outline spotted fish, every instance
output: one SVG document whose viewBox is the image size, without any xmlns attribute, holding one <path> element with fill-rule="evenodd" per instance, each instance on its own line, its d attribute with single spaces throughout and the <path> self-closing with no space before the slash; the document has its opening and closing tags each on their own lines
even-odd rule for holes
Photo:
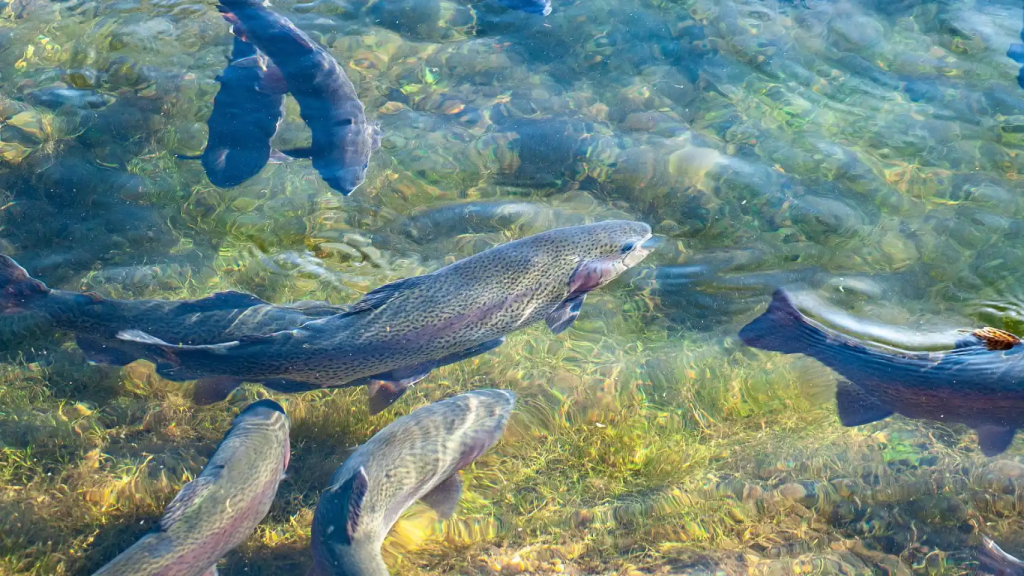
<svg viewBox="0 0 1024 576">
<path fill-rule="evenodd" d="M 288 465 L 290 453 L 289 420 L 281 406 L 270 400 L 261 400 L 246 407 L 235 419 L 232 426 L 200 475 L 184 486 L 167 507 L 156 531 L 148 534 L 97 572 L 94 576 L 215 576 L 217 560 L 247 539 L 269 510 Z"/>
<path fill-rule="evenodd" d="M 500 439 L 515 403 L 515 394 L 509 391 L 492 389 L 469 392 L 420 408 L 390 424 L 357 449 L 333 475 L 328 488 L 322 493 L 314 517 L 310 540 L 315 567 L 309 574 L 317 576 L 388 576 L 388 571 L 380 552 L 384 539 L 401 514 L 418 499 L 436 509 L 439 517 L 446 518 L 453 514 L 461 494 L 461 483 L 458 472 L 470 464 Z"/>
<path fill-rule="evenodd" d="M 490 351 L 502 344 L 506 335 L 542 320 L 557 334 L 567 329 L 579 315 L 587 293 L 603 285 L 645 258 L 649 251 L 643 244 L 652 236 L 648 224 L 629 221 L 608 221 L 552 230 L 492 248 L 425 275 L 404 279 L 375 289 L 343 313 L 274 334 L 246 336 L 232 342 L 206 346 L 174 345 L 138 330 L 121 332 L 119 338 L 153 347 L 155 356 L 164 353 L 156 367 L 162 376 L 175 380 L 218 377 L 257 382 L 271 382 L 277 389 L 369 385 L 371 413 L 382 411 L 433 369 Z"/>
<path fill-rule="evenodd" d="M 914 352 L 864 343 L 820 325 L 799 312 L 787 291 L 777 290 L 766 312 L 742 329 L 738 335 L 749 346 L 788 354 L 801 353 L 816 359 L 848 380 L 839 384 L 836 395 L 839 418 L 845 426 L 856 426 L 878 421 L 897 413 L 908 417 L 963 423 L 976 429 L 983 454 L 991 457 L 1002 452 L 1012 443 L 1016 430 L 1024 425 L 1024 345 L 1019 338 L 1009 333 L 991 328 L 976 330 L 957 341 L 953 349 L 943 352 Z"/>
<path fill-rule="evenodd" d="M 214 100 L 213 109 L 208 120 L 208 143 L 200 156 L 178 155 L 179 159 L 200 159 L 211 184 L 224 188 L 237 186 L 259 173 L 274 155 L 271 144 L 283 116 L 283 94 L 260 91 L 260 87 L 268 84 L 267 77 L 281 75 L 252 44 L 235 36 L 233 50 L 227 67 L 217 78 L 221 86 Z"/>
<path fill-rule="evenodd" d="M 380 146 L 381 134 L 379 126 L 367 123 L 363 106 L 353 85 L 335 58 L 287 19 L 268 9 L 262 0 L 221 0 L 219 9 L 233 26 L 234 33 L 252 43 L 274 63 L 284 79 L 287 90 L 299 104 L 301 117 L 310 129 L 313 143 L 306 148 L 281 151 L 285 154 L 297 158 L 311 158 L 314 167 L 329 186 L 344 195 L 348 195 L 364 182 L 371 153 Z M 268 85 L 266 91 L 274 92 L 275 88 Z"/>
<path fill-rule="evenodd" d="M 42 282 L 29 276 L 25 270 L 9 257 L 0 254 L 0 326 L 13 326 L 18 318 L 30 317 L 37 320 L 33 325 L 48 325 L 53 328 L 74 333 L 78 346 L 92 363 L 122 366 L 139 359 L 158 360 L 149 354 L 148 348 L 116 337 L 118 332 L 130 329 L 144 330 L 167 341 L 197 345 L 232 341 L 244 335 L 271 333 L 300 326 L 310 320 L 344 312 L 344 308 L 310 301 L 287 305 L 273 305 L 248 294 L 229 291 L 196 300 L 175 301 L 161 300 L 122 300 L 105 298 L 93 292 L 82 293 L 50 289 Z M 203 396 L 205 390 L 216 387 L 216 381 L 197 385 L 197 402 L 206 403 L 210 400 Z"/>
</svg>

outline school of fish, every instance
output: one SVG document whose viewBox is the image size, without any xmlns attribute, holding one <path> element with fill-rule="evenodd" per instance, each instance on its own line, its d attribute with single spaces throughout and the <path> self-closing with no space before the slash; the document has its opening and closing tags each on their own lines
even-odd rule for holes
<svg viewBox="0 0 1024 576">
<path fill-rule="evenodd" d="M 118 300 L 94 293 L 51 289 L 7 256 L 0 255 L 0 319 L 6 327 L 22 325 L 72 333 L 82 354 L 90 363 L 123 366 L 139 360 L 155 364 L 158 375 L 173 381 L 194 381 L 193 402 L 202 405 L 223 401 L 243 382 L 258 383 L 281 394 L 366 385 L 371 415 L 385 410 L 436 369 L 478 357 L 501 346 L 508 335 L 543 321 L 553 334 L 563 334 L 580 316 L 586 296 L 641 263 L 651 252 L 652 228 L 641 221 L 610 220 L 556 228 L 501 244 L 425 274 L 382 285 L 348 306 L 314 301 L 274 304 L 242 292 L 226 291 L 195 300 Z M 341 195 L 350 195 L 366 182 L 373 153 L 381 147 L 382 128 L 368 119 L 357 89 L 331 53 L 261 0 L 219 0 L 217 10 L 230 25 L 233 43 L 207 123 L 208 139 L 200 155 L 178 155 L 181 160 L 198 160 L 212 185 L 224 188 L 236 187 L 284 159 L 309 159 L 323 182 Z M 982 453 L 990 457 L 1005 452 L 1024 423 L 1024 341 L 1009 332 L 987 327 L 967 331 L 949 350 L 924 352 L 900 349 L 849 336 L 802 313 L 787 289 L 779 288 L 762 314 L 741 328 L 737 336 L 747 346 L 774 353 L 808 355 L 841 376 L 835 395 L 838 419 L 844 426 L 861 426 L 897 415 L 962 424 L 975 430 Z M 310 534 L 311 576 L 384 576 L 390 573 L 380 548 L 399 517 L 417 500 L 429 505 L 442 520 L 454 514 L 464 489 L 459 474 L 499 442 L 513 416 L 518 396 L 511 390 L 481 389 L 462 393 L 418 408 L 388 424 L 342 461 L 318 499 Z M 151 530 L 100 568 L 95 575 L 214 576 L 219 559 L 246 540 L 270 511 L 291 459 L 290 421 L 283 404 L 264 398 L 241 409 L 199 475 L 183 485 Z M 411 215 L 400 231 L 419 245 L 434 237 L 438 222 L 459 218 L 471 226 L 499 226 L 538 216 L 528 202 L 469 202 Z M 273 143 L 284 116 L 286 94 L 293 97 L 312 140 L 308 146 L 276 151 Z M 1024 573 L 1024 564 L 984 536 L 978 558 L 1001 573 Z M 99 94 L 58 90 L 33 94 L 39 104 L 57 106 L 72 97 L 93 108 L 106 103 Z M 539 17 L 551 14 L 551 0 L 497 0 L 506 7 Z M 1024 63 L 1024 45 L 1012 43 L 1006 55 Z"/>
</svg>

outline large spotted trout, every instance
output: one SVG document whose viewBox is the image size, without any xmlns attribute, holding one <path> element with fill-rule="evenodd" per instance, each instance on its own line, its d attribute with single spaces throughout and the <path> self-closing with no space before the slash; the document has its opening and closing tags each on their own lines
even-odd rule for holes
<svg viewBox="0 0 1024 576">
<path fill-rule="evenodd" d="M 495 247 L 424 275 L 405 279 L 377 288 L 342 313 L 273 334 L 256 334 L 216 345 L 178 345 L 138 330 L 128 330 L 118 335 L 126 341 L 150 346 L 157 361 L 158 374 L 173 380 L 220 378 L 219 383 L 270 382 L 280 391 L 291 385 L 295 391 L 338 386 L 369 385 L 371 412 L 377 413 L 399 398 L 408 387 L 436 368 L 490 351 L 502 344 L 506 335 L 542 320 L 557 334 L 567 329 L 579 315 L 586 296 L 644 259 L 649 251 L 643 244 L 652 236 L 648 224 L 629 221 L 608 221 L 552 230 Z"/>
<path fill-rule="evenodd" d="M 895 413 L 909 417 L 967 424 L 977 431 L 980 447 L 985 455 L 994 456 L 1004 451 L 1012 442 L 1016 430 L 1024 425 L 1024 345 L 1017 336 L 992 328 L 974 330 L 956 342 L 952 350 L 937 352 L 918 352 L 865 343 L 826 327 L 808 318 L 798 310 L 787 292 L 780 290 L 775 292 L 767 311 L 742 329 L 738 335 L 748 346 L 789 354 L 805 354 L 829 367 L 848 381 L 839 383 L 836 395 L 839 418 L 845 426 L 857 426 L 881 420 Z"/>
<path fill-rule="evenodd" d="M 217 559 L 246 540 L 269 511 L 289 461 L 289 420 L 281 406 L 270 400 L 261 400 L 247 406 L 235 419 L 232 426 L 200 475 L 184 486 L 166 508 L 157 530 L 145 536 L 98 571 L 94 576 L 215 576 Z"/>
<path fill-rule="evenodd" d="M 357 449 L 333 475 L 328 488 L 320 496 L 311 531 L 311 546 L 314 563 L 310 576 L 385 576 L 389 574 L 380 550 L 385 537 L 403 512 L 418 499 L 434 508 L 440 518 L 447 518 L 454 512 L 462 491 L 459 471 L 469 465 L 501 438 L 515 403 L 515 393 L 494 389 L 469 392 L 420 408 L 390 424 Z"/>
</svg>

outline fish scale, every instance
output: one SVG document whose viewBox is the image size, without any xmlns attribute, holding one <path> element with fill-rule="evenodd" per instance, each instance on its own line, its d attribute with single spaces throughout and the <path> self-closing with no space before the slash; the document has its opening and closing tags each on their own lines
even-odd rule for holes
<svg viewBox="0 0 1024 576">
<path fill-rule="evenodd" d="M 357 449 L 333 475 L 318 504 L 311 533 L 311 547 L 314 559 L 313 575 L 373 576 L 389 574 L 379 549 L 390 529 L 406 509 L 418 499 L 423 499 L 444 517 L 454 509 L 460 494 L 457 473 L 500 439 L 515 403 L 515 394 L 505 390 L 478 390 L 452 397 L 418 409 L 390 424 Z M 355 499 L 351 487 L 357 478 L 366 480 L 365 492 Z"/>
<path fill-rule="evenodd" d="M 160 375 L 173 380 L 220 377 L 262 382 L 278 389 L 289 386 L 294 390 L 366 384 L 368 379 L 394 384 L 384 401 L 374 399 L 383 388 L 371 389 L 371 410 L 386 407 L 413 383 L 437 367 L 480 354 L 496 347 L 506 335 L 544 319 L 558 333 L 568 327 L 578 314 L 584 294 L 605 284 L 644 258 L 648 252 L 642 244 L 652 236 L 648 224 L 628 221 L 608 221 L 585 225 L 556 229 L 495 247 L 425 275 L 394 282 L 374 290 L 343 313 L 308 322 L 299 328 L 210 346 L 177 346 L 137 333 L 121 334 L 125 339 L 157 348 L 152 356 L 167 355 L 157 364 Z"/>
<path fill-rule="evenodd" d="M 97 572 L 96 576 L 132 575 L 139 576 L 196 576 L 210 574 L 218 559 L 246 539 L 269 511 L 289 460 L 289 421 L 282 408 L 274 401 L 264 400 L 250 405 L 239 415 L 200 475 L 184 486 L 165 511 L 157 531 L 148 534 Z"/>
</svg>

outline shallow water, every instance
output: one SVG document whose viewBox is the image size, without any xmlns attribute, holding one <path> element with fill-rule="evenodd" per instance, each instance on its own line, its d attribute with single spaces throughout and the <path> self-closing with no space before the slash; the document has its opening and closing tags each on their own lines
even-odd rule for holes
<svg viewBox="0 0 1024 576">
<path fill-rule="evenodd" d="M 199 153 L 232 36 L 211 2 L 13 0 L 0 9 L 0 249 L 51 286 L 125 298 L 187 298 L 234 288 L 277 303 L 316 298 L 344 304 L 386 281 L 423 273 L 497 244 L 557 226 L 614 218 L 641 219 L 654 227 L 659 249 L 638 267 L 590 296 L 574 328 L 556 337 L 540 325 L 515 334 L 496 352 L 434 372 L 391 410 L 370 418 L 361 388 L 286 396 L 249 384 L 218 406 L 193 406 L 188 385 L 163 381 L 142 361 L 122 369 L 88 365 L 70 337 L 28 323 L 2 340 L 6 359 L 0 379 L 0 574 L 90 574 L 149 530 L 178 489 L 200 471 L 239 407 L 267 394 L 284 403 L 292 420 L 292 463 L 269 515 L 250 539 L 220 562 L 221 574 L 302 574 L 309 565 L 309 528 L 319 492 L 351 447 L 417 406 L 475 387 L 511 387 L 521 398 L 503 442 L 464 472 L 466 490 L 455 518 L 443 523 L 418 504 L 397 524 L 384 548 L 394 574 L 974 573 L 979 534 L 991 535 L 1006 551 L 1024 555 L 1024 442 L 986 459 L 969 428 L 897 417 L 850 429 L 836 417 L 833 374 L 810 359 L 753 351 L 734 337 L 779 286 L 800 286 L 836 310 L 829 319 L 885 343 L 928 349 L 962 328 L 984 326 L 1024 331 L 1024 153 L 1024 91 L 1016 82 L 1020 66 L 1005 55 L 1024 23 L 1019 1 L 556 0 L 548 17 L 512 11 L 491 0 L 275 1 L 272 5 L 335 55 L 385 136 L 364 184 L 347 198 L 330 191 L 306 160 L 269 165 L 254 179 L 229 190 L 210 185 L 200 165 L 174 156 Z M 294 100 L 274 143 L 285 149 L 309 140 Z M 852 325 L 845 313 L 874 322 Z M 92 92 L 53 92 L 69 86 Z"/>
</svg>

